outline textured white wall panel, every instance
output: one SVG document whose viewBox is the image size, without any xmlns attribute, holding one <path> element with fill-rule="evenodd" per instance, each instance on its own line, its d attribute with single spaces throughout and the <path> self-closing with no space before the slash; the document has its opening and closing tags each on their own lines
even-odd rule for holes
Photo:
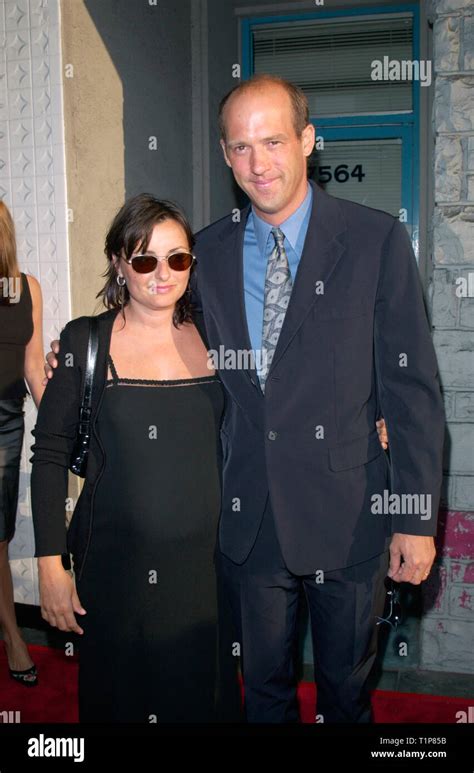
<svg viewBox="0 0 474 773">
<path fill-rule="evenodd" d="M 70 294 L 69 289 L 64 130 L 62 99 L 62 66 L 61 62 L 59 0 L 0 0 L 0 194 L 12 211 L 17 231 L 18 255 L 21 269 L 35 276 L 41 283 L 44 302 L 44 334 L 46 347 L 70 318 Z M 30 449 L 32 442 L 31 430 L 35 424 L 36 412 L 32 399 L 28 398 L 25 404 L 26 432 L 22 455 L 20 489 L 16 536 L 9 547 L 16 602 L 39 604 L 30 497 Z"/>
</svg>

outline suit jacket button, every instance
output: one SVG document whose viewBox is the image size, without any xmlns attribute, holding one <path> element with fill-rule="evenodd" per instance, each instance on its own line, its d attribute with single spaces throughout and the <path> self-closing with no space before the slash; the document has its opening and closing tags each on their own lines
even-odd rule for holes
<svg viewBox="0 0 474 773">
<path fill-rule="evenodd" d="M 275 440 L 277 437 L 278 433 L 274 431 L 269 431 L 268 434 L 268 439 L 271 440 Z"/>
</svg>

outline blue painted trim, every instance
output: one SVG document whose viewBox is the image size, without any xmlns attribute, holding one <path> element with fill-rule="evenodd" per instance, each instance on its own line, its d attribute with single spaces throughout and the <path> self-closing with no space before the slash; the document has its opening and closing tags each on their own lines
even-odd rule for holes
<svg viewBox="0 0 474 773">
<path fill-rule="evenodd" d="M 317 10 L 308 13 L 276 15 L 263 17 L 255 17 L 242 19 L 241 24 L 247 24 L 252 27 L 262 24 L 283 23 L 294 21 L 304 21 L 316 19 L 358 16 L 362 16 L 386 14 L 418 12 L 418 5 L 415 3 L 408 3 L 403 5 L 363 7 L 355 9 L 345 9 L 329 11 Z"/>
<path fill-rule="evenodd" d="M 357 139 L 396 138 L 405 138 L 411 135 L 411 127 L 406 127 L 398 125 L 389 126 L 385 125 L 380 126 L 334 127 L 322 127 L 315 119 L 311 120 L 316 129 L 317 135 L 329 140 L 334 139 Z"/>
<path fill-rule="evenodd" d="M 351 115 L 345 116 L 324 117 L 312 116 L 311 120 L 315 121 L 318 126 L 346 126 L 369 125 L 378 125 L 385 123 L 397 125 L 404 124 L 414 124 L 413 112 L 407 113 L 393 113 L 391 114 L 383 113 L 375 115 L 359 115 L 355 116 Z"/>
<path fill-rule="evenodd" d="M 250 20 L 245 19 L 241 21 L 242 60 L 241 69 L 241 76 L 242 80 L 248 80 L 253 72 L 254 68 L 252 38 L 252 25 Z"/>
</svg>

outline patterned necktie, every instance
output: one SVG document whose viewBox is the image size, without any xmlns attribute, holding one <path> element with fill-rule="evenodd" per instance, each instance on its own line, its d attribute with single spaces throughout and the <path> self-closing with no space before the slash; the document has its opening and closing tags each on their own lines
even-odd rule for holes
<svg viewBox="0 0 474 773">
<path fill-rule="evenodd" d="M 265 282 L 262 342 L 262 368 L 259 375 L 262 391 L 265 391 L 265 383 L 274 355 L 290 298 L 293 285 L 287 256 L 284 246 L 284 233 L 278 228 L 273 228 L 271 232 L 275 241 L 275 246 L 268 259 Z"/>
</svg>

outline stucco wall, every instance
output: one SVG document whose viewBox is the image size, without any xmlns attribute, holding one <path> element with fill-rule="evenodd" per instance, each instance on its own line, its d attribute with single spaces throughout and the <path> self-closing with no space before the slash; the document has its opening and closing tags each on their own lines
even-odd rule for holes
<svg viewBox="0 0 474 773">
<path fill-rule="evenodd" d="M 61 0 L 61 32 L 63 67 L 63 87 L 70 258 L 72 317 L 91 314 L 97 306 L 95 296 L 102 284 L 100 276 L 106 265 L 103 249 L 104 237 L 108 225 L 116 209 L 124 202 L 125 188 L 123 118 L 123 92 L 121 80 L 108 51 L 83 0 Z"/>
</svg>

